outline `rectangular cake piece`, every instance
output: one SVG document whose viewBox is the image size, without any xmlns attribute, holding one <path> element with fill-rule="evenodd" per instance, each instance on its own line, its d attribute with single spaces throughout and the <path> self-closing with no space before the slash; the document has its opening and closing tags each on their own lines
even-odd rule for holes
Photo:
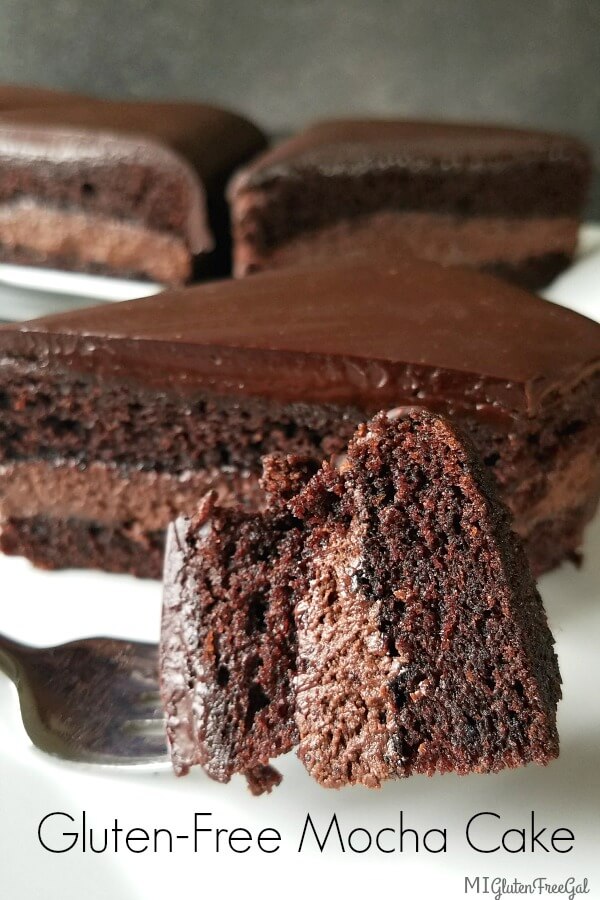
<svg viewBox="0 0 600 900">
<path fill-rule="evenodd" d="M 266 480 L 271 499 L 262 513 L 220 508 L 208 499 L 192 520 L 179 519 L 171 528 L 167 553 L 161 646 L 161 688 L 174 767 L 179 775 L 199 763 L 212 778 L 226 782 L 236 773 L 245 774 L 254 793 L 269 789 L 280 780 L 269 762 L 295 745 L 307 770 L 322 786 L 338 788 L 353 783 L 377 788 L 384 780 L 416 774 L 492 772 L 533 762 L 545 764 L 559 754 L 555 712 L 560 695 L 560 675 L 545 614 L 523 551 L 490 477 L 473 449 L 447 421 L 425 412 L 391 418 L 382 413 L 358 430 L 340 464 L 327 464 L 311 477 L 304 464 L 294 478 L 295 459 L 266 459 Z"/>
<path fill-rule="evenodd" d="M 319 123 L 267 152 L 235 176 L 229 189 L 234 235 L 235 271 L 238 275 L 341 255 L 356 247 L 386 248 L 392 260 L 411 252 L 429 261 L 485 269 L 533 289 L 549 283 L 572 259 L 591 174 L 591 155 L 581 142 L 564 135 L 484 125 L 388 120 L 336 120 Z"/>
<path fill-rule="evenodd" d="M 600 487 L 600 326 L 582 316 L 485 275 L 410 259 L 393 266 L 376 259 L 307 270 L 289 270 L 203 285 L 115 305 L 107 305 L 0 327 L 0 545 L 5 552 L 25 555 L 44 567 L 88 566 L 160 577 L 166 525 L 180 513 L 191 513 L 206 490 L 260 504 L 261 457 L 271 452 L 301 453 L 321 460 L 342 449 L 357 425 L 381 409 L 417 404 L 462 422 L 497 481 L 538 574 L 579 551 L 584 526 L 596 509 Z"/>
<path fill-rule="evenodd" d="M 202 104 L 140 101 L 99 101 L 75 97 L 67 102 L 0 110 L 0 261 L 146 279 L 169 285 L 187 283 L 201 267 L 225 274 L 230 264 L 230 241 L 224 188 L 231 171 L 265 147 L 265 138 L 253 124 L 232 112 Z"/>
</svg>

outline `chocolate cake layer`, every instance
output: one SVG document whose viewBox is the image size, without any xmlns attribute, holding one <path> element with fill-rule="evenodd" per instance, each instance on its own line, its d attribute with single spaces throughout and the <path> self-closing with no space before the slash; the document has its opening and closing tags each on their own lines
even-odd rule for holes
<svg viewBox="0 0 600 900">
<path fill-rule="evenodd" d="M 255 504 L 262 457 L 271 452 L 299 453 L 319 460 L 341 451 L 357 425 L 381 408 L 421 405 L 459 420 L 496 478 L 537 573 L 578 551 L 583 527 L 595 509 L 600 489 L 599 455 L 600 326 L 576 314 L 483 275 L 408 259 L 393 267 L 363 261 L 345 265 L 260 275 L 243 281 L 222 282 L 127 303 L 85 310 L 0 328 L 0 515 L 16 527 L 21 496 L 29 495 L 30 516 L 95 521 L 101 512 L 82 482 L 89 475 L 92 486 L 101 470 L 109 515 L 97 523 L 154 533 L 168 515 L 204 485 L 233 496 L 242 487 L 250 505 Z M 148 508 L 161 509 L 160 518 L 147 516 Z M 174 486 L 163 504 L 165 483 Z M 30 490 L 37 478 L 44 491 Z M 118 505 L 127 496 L 128 510 Z"/>
<path fill-rule="evenodd" d="M 235 772 L 245 773 L 252 791 L 258 794 L 279 782 L 279 775 L 269 767 L 270 759 L 290 750 L 297 742 L 293 702 L 293 678 L 295 674 L 294 610 L 290 600 L 291 568 L 300 549 L 299 535 L 290 525 L 290 516 L 284 512 L 268 521 L 236 509 L 231 515 L 216 509 L 211 496 L 202 505 L 190 528 L 180 519 L 171 528 L 165 566 L 163 628 L 161 642 L 163 694 L 165 698 L 168 736 L 172 744 L 172 761 L 177 774 L 185 774 L 192 765 L 202 764 L 213 779 L 226 783 Z M 281 561 L 275 572 L 272 565 L 274 559 Z"/>
<path fill-rule="evenodd" d="M 545 764 L 559 754 L 555 712 L 560 695 L 560 674 L 543 606 L 520 544 L 510 529 L 509 518 L 476 454 L 446 422 L 423 414 L 391 421 L 382 415 L 358 430 L 338 471 L 325 468 L 290 505 L 308 528 L 309 590 L 296 603 L 298 673 L 295 698 L 300 757 L 311 774 L 327 788 L 359 783 L 374 787 L 387 778 L 417 774 L 491 772 L 532 762 Z"/>
<path fill-rule="evenodd" d="M 560 677 L 545 614 L 524 554 L 490 478 L 475 453 L 446 421 L 421 412 L 391 419 L 382 414 L 359 428 L 342 460 L 311 475 L 305 460 L 268 458 L 264 482 L 270 497 L 263 513 L 221 509 L 209 498 L 192 520 L 179 519 L 171 529 L 167 553 L 161 648 L 161 685 L 175 770 L 182 775 L 195 763 L 220 782 L 239 772 L 247 775 L 256 793 L 277 783 L 277 773 L 255 785 L 252 772 L 295 745 L 308 772 L 327 788 L 359 783 L 375 788 L 387 779 L 415 774 L 493 772 L 534 761 L 544 765 L 557 755 L 556 707 L 560 694 Z"/>
<path fill-rule="evenodd" d="M 218 248 L 214 261 L 225 266 L 228 249 L 228 234 L 225 220 L 224 185 L 233 168 L 265 146 L 265 138 L 255 126 L 233 113 L 206 105 L 186 103 L 86 101 L 78 97 L 63 104 L 0 111 L 0 260 L 158 279 L 175 285 L 190 279 L 196 257 Z"/>
<path fill-rule="evenodd" d="M 572 259 L 591 172 L 590 153 L 580 141 L 561 135 L 491 126 L 444 123 L 376 120 L 342 120 L 319 123 L 264 154 L 235 176 L 229 188 L 234 234 L 235 271 L 238 275 L 345 254 L 359 246 L 384 244 L 392 262 L 412 251 L 427 260 L 494 270 L 531 286 L 539 286 Z M 542 264 L 551 257 L 554 264 Z"/>
<path fill-rule="evenodd" d="M 262 268 L 278 269 L 296 265 L 300 262 L 324 263 L 336 257 L 345 257 L 370 250 L 381 254 L 384 245 L 389 263 L 411 254 L 423 259 L 446 265 L 460 265 L 478 268 L 525 286 L 534 287 L 548 283 L 571 262 L 580 222 L 570 218 L 539 219 L 497 218 L 486 216 L 474 218 L 422 212 L 394 213 L 385 212 L 341 221 L 301 235 L 269 250 L 266 266 L 256 266 L 252 248 L 242 244 L 236 252 L 236 265 L 241 268 L 241 274 L 249 274 Z M 501 258 L 502 262 L 489 262 Z"/>
<path fill-rule="evenodd" d="M 91 568 L 116 573 L 128 573 L 140 578 L 158 579 L 162 578 L 165 542 L 164 529 L 154 532 L 140 531 L 130 522 L 117 522 L 108 526 L 84 519 L 55 519 L 44 516 L 35 516 L 26 519 L 15 518 L 3 523 L 0 539 L 0 548 L 6 555 L 27 557 L 33 564 L 42 569 L 53 570 L 65 568 Z"/>
</svg>

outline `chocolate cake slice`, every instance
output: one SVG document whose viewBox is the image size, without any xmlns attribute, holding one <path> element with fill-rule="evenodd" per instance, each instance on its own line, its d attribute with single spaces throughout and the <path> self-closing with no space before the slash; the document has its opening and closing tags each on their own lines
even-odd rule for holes
<svg viewBox="0 0 600 900">
<path fill-rule="evenodd" d="M 488 270 L 528 287 L 540 287 L 550 282 L 572 259 L 591 174 L 590 153 L 582 143 L 564 135 L 484 125 L 386 120 L 336 120 L 319 123 L 264 154 L 235 176 L 229 190 L 233 221 L 235 270 L 238 275 L 341 255 L 357 247 L 387 248 L 391 261 L 411 252 L 427 260 Z"/>
<path fill-rule="evenodd" d="M 207 500 L 194 520 L 180 520 L 173 526 L 167 554 L 161 657 L 161 684 L 175 769 L 180 775 L 199 762 L 211 777 L 227 782 L 235 772 L 246 773 L 256 793 L 278 782 L 268 762 L 297 743 L 300 758 L 311 775 L 326 788 L 358 783 L 377 788 L 384 780 L 416 774 L 492 772 L 533 762 L 545 764 L 559 754 L 555 712 L 560 695 L 560 674 L 543 607 L 521 545 L 510 529 L 509 517 L 475 451 L 440 417 L 417 412 L 393 420 L 382 414 L 359 428 L 338 466 L 327 464 L 308 481 L 304 470 L 295 485 L 280 463 L 266 462 L 269 485 L 282 487 L 279 505 L 272 502 L 263 513 L 217 509 Z"/>
<path fill-rule="evenodd" d="M 233 113 L 203 104 L 134 101 L 110 102 L 75 98 L 67 102 L 0 111 L 0 261 L 148 279 L 166 284 L 181 284 L 190 280 L 201 262 L 207 267 L 209 256 L 213 271 L 226 272 L 229 262 L 229 237 L 224 186 L 233 169 L 265 146 L 265 138 L 253 124 Z"/>
<path fill-rule="evenodd" d="M 358 424 L 382 409 L 417 404 L 459 420 L 495 477 L 538 574 L 578 551 L 584 527 L 596 508 L 600 487 L 600 325 L 485 275 L 411 260 L 392 266 L 375 261 L 266 274 L 242 280 L 223 281 L 116 305 L 109 305 L 0 327 L 0 545 L 5 552 L 25 555 L 43 567 L 88 566 L 160 577 L 166 525 L 181 513 L 191 514 L 207 489 L 260 505 L 261 457 L 272 452 L 309 454 L 319 461 L 343 449 Z"/>
</svg>

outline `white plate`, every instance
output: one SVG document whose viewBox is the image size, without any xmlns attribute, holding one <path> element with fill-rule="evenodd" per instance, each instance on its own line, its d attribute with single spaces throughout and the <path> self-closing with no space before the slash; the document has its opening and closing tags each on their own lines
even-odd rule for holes
<svg viewBox="0 0 600 900">
<path fill-rule="evenodd" d="M 163 290 L 162 286 L 154 283 L 38 268 L 0 264 L 0 320 L 17 321 L 86 306 L 94 305 L 100 302 L 116 302 L 149 296 Z"/>
<path fill-rule="evenodd" d="M 15 900 L 96 900 L 149 900 L 174 897 L 207 897 L 280 898 L 341 896 L 353 900 L 375 891 L 401 898 L 464 898 L 464 878 L 489 875 L 527 881 L 542 876 L 557 882 L 570 877 L 590 879 L 591 897 L 600 897 L 600 789 L 600 522 L 598 518 L 587 533 L 585 566 L 578 571 L 568 564 L 541 580 L 541 589 L 555 635 L 564 683 L 564 698 L 558 711 L 562 746 L 560 759 L 546 769 L 531 767 L 494 776 L 418 778 L 386 785 L 379 793 L 357 788 L 333 793 L 313 784 L 293 754 L 283 760 L 284 783 L 272 795 L 253 800 L 240 779 L 227 786 L 216 785 L 199 772 L 177 781 L 167 767 L 139 770 L 93 769 L 53 760 L 32 749 L 21 726 L 14 688 L 0 676 L 0 898 Z M 42 573 L 21 559 L 0 558 L 0 631 L 39 645 L 99 634 L 155 640 L 159 633 L 160 585 L 124 577 L 85 572 Z M 242 855 L 213 852 L 209 841 L 194 855 L 191 839 L 175 841 L 174 852 L 132 854 L 121 847 L 117 852 L 51 854 L 39 845 L 36 829 L 43 816 L 56 811 L 79 817 L 84 809 L 94 828 L 112 827 L 115 817 L 123 828 L 170 828 L 175 835 L 192 831 L 194 812 L 212 812 L 211 823 L 217 827 L 277 828 L 283 836 L 282 849 L 268 857 L 255 850 Z M 344 854 L 329 845 L 325 853 L 296 849 L 307 812 L 321 829 L 336 812 L 343 829 L 397 827 L 400 809 L 406 824 L 420 830 L 447 827 L 448 851 L 434 856 L 424 852 Z M 479 854 L 467 846 L 463 829 L 470 816 L 487 810 L 501 815 L 503 828 L 526 826 L 533 809 L 540 826 L 569 827 L 576 835 L 572 853 Z M 547 292 L 552 298 L 600 318 L 600 229 L 586 229 L 585 238 L 595 246 Z"/>
</svg>

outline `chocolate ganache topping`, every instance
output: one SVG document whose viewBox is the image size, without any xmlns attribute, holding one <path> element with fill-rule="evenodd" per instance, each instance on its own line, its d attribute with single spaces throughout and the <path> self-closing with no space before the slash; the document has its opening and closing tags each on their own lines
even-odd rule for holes
<svg viewBox="0 0 600 900">
<path fill-rule="evenodd" d="M 550 215 L 565 215 L 571 211 L 579 193 L 585 189 L 589 180 L 590 154 L 584 143 L 568 135 L 508 127 L 457 122 L 438 122 L 376 119 L 350 120 L 339 119 L 319 122 L 262 154 L 235 174 L 229 185 L 230 200 L 243 191 L 265 187 L 283 179 L 303 178 L 308 171 L 326 177 L 359 177 L 367 173 L 374 175 L 396 172 L 412 176 L 425 176 L 458 170 L 471 186 L 469 212 L 473 214 L 499 214 L 504 208 L 512 214 L 529 214 L 532 208 Z M 561 163 L 582 165 L 587 175 L 576 185 L 565 185 L 565 190 L 544 190 L 549 163 Z M 535 177 L 518 178 L 518 191 L 507 190 L 505 198 L 482 188 L 482 176 L 535 172 Z M 406 208 L 428 206 L 428 192 L 423 193 L 419 183 L 408 180 L 401 183 Z M 446 202 L 452 207 L 452 191 L 447 195 L 435 196 L 435 205 L 439 208 Z"/>
<path fill-rule="evenodd" d="M 411 259 L 390 266 L 379 259 L 355 259 L 342 264 L 257 275 L 241 281 L 215 282 L 119 304 L 95 307 L 0 328 L 0 356 L 47 354 L 48 366 L 185 394 L 206 390 L 219 395 L 254 395 L 283 401 L 354 404 L 366 410 L 396 407 L 403 404 L 436 407 L 436 396 L 465 411 L 502 417 L 523 414 L 532 415 L 600 368 L 600 326 L 582 316 L 488 276 Z"/>
</svg>

